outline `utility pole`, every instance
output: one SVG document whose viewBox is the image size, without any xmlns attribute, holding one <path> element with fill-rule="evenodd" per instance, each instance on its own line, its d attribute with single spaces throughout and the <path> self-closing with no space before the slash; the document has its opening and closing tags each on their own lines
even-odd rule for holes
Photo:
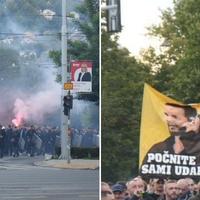
<svg viewBox="0 0 200 200">
<path fill-rule="evenodd" d="M 61 101 L 61 152 L 60 159 L 66 159 L 70 164 L 70 144 L 68 135 L 69 119 L 70 119 L 69 115 L 64 115 L 63 109 L 64 97 L 65 96 L 67 92 L 64 88 L 64 84 L 68 82 L 67 62 L 67 8 L 67 0 L 62 0 L 62 19 L 61 38 L 61 45 L 62 53 L 61 51 L 62 63 L 62 82 Z"/>
</svg>

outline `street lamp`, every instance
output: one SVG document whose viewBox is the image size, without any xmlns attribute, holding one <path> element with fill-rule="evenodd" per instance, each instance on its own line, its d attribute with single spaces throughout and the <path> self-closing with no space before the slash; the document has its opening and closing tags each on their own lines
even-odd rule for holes
<svg viewBox="0 0 200 200">
<path fill-rule="evenodd" d="M 108 32 L 120 32 L 121 30 L 121 17 L 120 4 L 120 0 L 107 0 L 106 2 L 107 6 L 102 8 L 102 9 L 107 10 L 107 28 Z"/>
</svg>

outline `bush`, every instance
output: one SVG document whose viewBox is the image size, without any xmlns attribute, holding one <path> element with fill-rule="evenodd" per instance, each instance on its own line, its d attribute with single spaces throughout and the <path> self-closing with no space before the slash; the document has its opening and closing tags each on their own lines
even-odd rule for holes
<svg viewBox="0 0 200 200">
<path fill-rule="evenodd" d="M 71 155 L 72 159 L 99 159 L 99 148 L 82 148 L 72 147 L 71 150 Z M 56 155 L 60 155 L 61 153 L 61 148 L 56 148 Z"/>
</svg>

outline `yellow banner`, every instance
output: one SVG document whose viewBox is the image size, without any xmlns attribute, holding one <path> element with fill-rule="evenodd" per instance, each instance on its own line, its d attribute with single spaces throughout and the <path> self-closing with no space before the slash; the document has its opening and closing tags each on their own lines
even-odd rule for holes
<svg viewBox="0 0 200 200">
<path fill-rule="evenodd" d="M 200 168 L 191 168 L 195 165 L 199 165 L 200 161 L 200 139 L 200 135 L 199 131 L 200 123 L 198 112 L 200 104 L 184 105 L 184 104 L 166 96 L 156 90 L 147 84 L 145 84 L 144 89 L 142 112 L 140 135 L 140 152 L 139 159 L 140 173 L 145 176 L 152 175 L 153 177 L 157 176 L 183 176 L 181 175 L 190 176 L 200 176 Z M 183 169 L 179 167 L 188 165 L 189 167 Z"/>
</svg>

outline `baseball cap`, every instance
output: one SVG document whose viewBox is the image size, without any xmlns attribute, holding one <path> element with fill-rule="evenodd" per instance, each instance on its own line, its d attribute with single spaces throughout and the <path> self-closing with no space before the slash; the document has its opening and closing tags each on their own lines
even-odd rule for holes
<svg viewBox="0 0 200 200">
<path fill-rule="evenodd" d="M 113 185 L 112 187 L 112 191 L 115 192 L 123 192 L 125 189 L 123 185 L 116 183 L 118 184 Z"/>
</svg>

